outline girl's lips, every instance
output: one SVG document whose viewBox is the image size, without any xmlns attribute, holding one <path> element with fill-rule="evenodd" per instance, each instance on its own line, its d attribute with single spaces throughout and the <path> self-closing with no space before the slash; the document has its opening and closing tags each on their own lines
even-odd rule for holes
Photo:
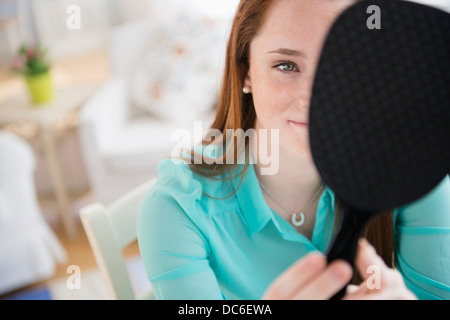
<svg viewBox="0 0 450 320">
<path fill-rule="evenodd" d="M 287 121 L 296 126 L 304 127 L 308 127 L 308 123 L 304 122 L 300 122 L 291 120 Z"/>
</svg>

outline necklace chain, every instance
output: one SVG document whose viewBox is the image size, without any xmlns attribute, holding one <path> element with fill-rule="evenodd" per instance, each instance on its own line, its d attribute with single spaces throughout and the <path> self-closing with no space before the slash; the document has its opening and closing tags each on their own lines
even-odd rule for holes
<svg viewBox="0 0 450 320">
<path fill-rule="evenodd" d="M 299 227 L 303 225 L 305 221 L 305 217 L 304 213 L 311 205 L 324 188 L 324 187 L 323 183 L 318 190 L 314 195 L 309 202 L 305 207 L 300 213 L 300 220 L 297 220 L 297 213 L 293 210 L 286 210 L 286 209 L 267 188 L 258 178 L 258 180 L 261 186 L 272 199 L 285 211 L 289 213 L 291 220 L 291 222 L 294 226 Z"/>
</svg>

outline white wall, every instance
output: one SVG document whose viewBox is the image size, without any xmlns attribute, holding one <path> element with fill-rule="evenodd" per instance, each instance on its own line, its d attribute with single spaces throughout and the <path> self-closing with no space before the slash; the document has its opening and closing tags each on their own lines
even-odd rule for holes
<svg viewBox="0 0 450 320">
<path fill-rule="evenodd" d="M 41 43 L 49 48 L 50 53 L 53 60 L 57 59 L 70 57 L 99 49 L 105 46 L 105 39 L 110 24 L 107 6 L 109 0 L 32 0 L 34 14 L 38 38 Z M 67 22 L 70 18 L 71 14 L 67 13 L 67 9 L 73 5 L 80 7 L 80 29 L 68 29 Z"/>
<path fill-rule="evenodd" d="M 191 5 L 216 18 L 232 18 L 239 0 L 1 0 L 21 3 L 22 8 L 21 13 L 23 17 L 29 8 L 34 16 L 25 17 L 29 25 L 35 25 L 35 29 L 30 32 L 35 34 L 39 42 L 48 47 L 53 60 L 68 58 L 104 47 L 106 44 L 108 32 L 112 26 L 133 20 L 150 19 L 156 16 L 169 16 L 174 12 L 173 8 L 182 5 Z M 70 16 L 67 12 L 67 8 L 73 5 L 78 6 L 80 10 L 81 29 L 77 30 L 71 30 L 65 25 Z M 23 37 L 22 34 L 16 33 L 15 42 L 28 41 L 30 37 Z"/>
</svg>

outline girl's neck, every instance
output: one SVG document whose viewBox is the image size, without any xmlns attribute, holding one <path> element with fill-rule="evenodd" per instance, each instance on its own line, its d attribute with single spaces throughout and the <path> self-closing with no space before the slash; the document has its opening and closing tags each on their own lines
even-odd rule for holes
<svg viewBox="0 0 450 320">
<path fill-rule="evenodd" d="M 317 172 L 314 165 L 309 161 L 288 157 L 283 157 L 280 151 L 280 163 L 278 172 L 273 175 L 260 175 L 261 163 L 255 163 L 255 173 L 259 181 L 264 198 L 268 206 L 275 210 L 282 218 L 291 223 L 292 217 L 292 213 L 300 214 L 304 214 L 305 221 L 300 227 L 295 227 L 298 232 L 304 235 L 308 239 L 312 240 L 313 232 L 315 224 L 318 201 L 324 189 L 320 177 Z"/>
<path fill-rule="evenodd" d="M 315 193 L 321 184 L 321 179 L 313 162 L 307 157 L 296 157 L 281 149 L 280 148 L 279 159 L 272 159 L 272 161 L 279 161 L 277 173 L 270 175 L 261 175 L 261 169 L 265 166 L 258 161 L 255 165 L 255 172 L 258 178 L 274 195 L 278 195 L 283 198 L 296 198 L 302 202 L 298 197 L 303 198 L 303 196 L 309 199 L 311 195 Z M 290 203 L 295 202 L 291 199 Z"/>
</svg>

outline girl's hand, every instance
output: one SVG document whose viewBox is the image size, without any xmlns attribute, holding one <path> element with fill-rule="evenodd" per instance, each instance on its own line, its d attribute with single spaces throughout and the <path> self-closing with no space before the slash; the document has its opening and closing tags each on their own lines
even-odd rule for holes
<svg viewBox="0 0 450 320">
<path fill-rule="evenodd" d="M 318 252 L 313 252 L 301 259 L 277 278 L 270 286 L 262 299 L 273 300 L 298 300 L 305 299 L 309 300 L 320 299 L 329 299 L 342 289 L 352 279 L 352 270 L 350 265 L 346 262 L 341 260 L 337 260 L 328 265 L 325 256 Z M 408 290 L 404 284 L 401 274 L 397 271 L 387 267 L 384 262 L 376 253 L 374 248 L 365 240 L 361 240 L 359 244 L 358 251 L 355 263 L 364 281 L 358 286 L 348 286 L 347 292 L 343 299 L 416 299 L 416 297 Z M 380 273 L 376 275 L 366 272 L 369 266 L 374 266 L 372 269 Z M 369 282 L 374 276 L 379 276 L 379 282 Z"/>
<path fill-rule="evenodd" d="M 359 244 L 358 253 L 355 262 L 357 268 L 364 281 L 358 286 L 348 286 L 346 294 L 343 299 L 348 300 L 406 300 L 417 299 L 415 295 L 407 288 L 400 273 L 396 270 L 388 267 L 370 244 L 364 239 L 360 239 Z"/>
<path fill-rule="evenodd" d="M 333 262 L 329 265 L 327 265 L 326 257 L 322 254 L 318 252 L 312 252 L 301 259 L 283 273 L 270 285 L 263 298 L 267 300 L 304 300 L 329 299 L 349 282 L 352 276 L 352 271 L 351 267 L 347 262 L 338 260 Z"/>
</svg>

